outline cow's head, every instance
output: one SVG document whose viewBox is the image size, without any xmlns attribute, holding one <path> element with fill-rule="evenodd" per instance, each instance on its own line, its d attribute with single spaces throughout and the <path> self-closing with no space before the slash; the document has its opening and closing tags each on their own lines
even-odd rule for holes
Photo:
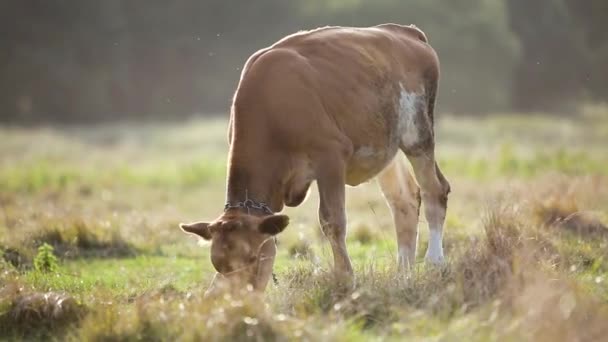
<svg viewBox="0 0 608 342">
<path fill-rule="evenodd" d="M 200 222 L 185 224 L 180 224 L 180 228 L 187 233 L 194 234 L 211 241 L 211 262 L 218 273 L 207 293 L 211 292 L 220 285 L 228 285 L 233 288 L 245 288 L 249 283 L 257 290 L 263 291 L 272 274 L 272 270 L 276 251 L 274 236 L 284 230 L 290 219 L 285 215 L 274 214 L 260 217 L 238 211 L 230 213 L 226 213 L 216 220 L 210 223 Z"/>
</svg>

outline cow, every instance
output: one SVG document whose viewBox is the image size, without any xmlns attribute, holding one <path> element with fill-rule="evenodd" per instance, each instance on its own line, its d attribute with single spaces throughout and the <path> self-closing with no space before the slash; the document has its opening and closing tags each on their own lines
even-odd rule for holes
<svg viewBox="0 0 608 342">
<path fill-rule="evenodd" d="M 396 230 L 399 268 L 406 271 L 414 264 L 417 245 L 419 212 L 422 200 L 430 232 L 425 260 L 432 264 L 443 263 L 442 235 L 450 186 L 437 165 L 434 150 L 434 109 L 439 77 L 439 61 L 425 34 L 414 25 L 383 24 L 371 27 L 326 27 L 295 33 L 253 54 L 244 65 L 231 107 L 228 134 L 230 148 L 228 157 L 226 201 L 223 213 L 215 221 L 180 224 L 182 230 L 211 241 L 211 261 L 217 272 L 209 289 L 221 282 L 248 284 L 262 293 L 271 277 L 276 251 L 274 237 L 286 228 L 290 218 L 280 213 L 284 206 L 296 207 L 304 201 L 312 182 L 316 180 L 319 196 L 318 216 L 321 228 L 332 249 L 336 276 L 347 281 L 353 281 L 353 271 L 346 244 L 345 185 L 356 186 L 375 177 L 390 208 Z M 409 172 L 408 159 L 415 176 Z"/>
</svg>

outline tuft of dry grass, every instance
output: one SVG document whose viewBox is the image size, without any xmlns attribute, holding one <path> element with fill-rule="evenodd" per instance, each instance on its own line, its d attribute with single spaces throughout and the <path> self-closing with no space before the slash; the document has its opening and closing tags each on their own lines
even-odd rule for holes
<svg viewBox="0 0 608 342">
<path fill-rule="evenodd" d="M 508 288 L 500 298 L 502 309 L 506 315 L 518 317 L 517 321 L 501 322 L 500 327 L 506 335 L 515 329 L 516 334 L 524 340 L 545 341 L 598 341 L 604 339 L 608 332 L 608 327 L 605 323 L 608 319 L 608 308 L 597 298 L 590 295 L 571 280 L 554 273 L 545 273 L 526 270 L 521 273 L 518 281 L 513 281 L 508 284 Z"/>
<path fill-rule="evenodd" d="M 77 325 L 81 318 L 85 315 L 86 311 L 85 307 L 79 302 L 68 294 L 52 292 L 37 292 L 23 291 L 22 287 L 17 287 L 17 284 L 6 284 L 1 296 L 3 309 L 0 313 L 0 329 L 4 334 L 22 338 L 25 337 L 42 337 L 60 334 L 71 326 Z"/>
<path fill-rule="evenodd" d="M 564 196 L 554 196 L 541 201 L 537 202 L 534 208 L 537 222 L 543 226 L 550 228 L 556 228 L 571 232 L 579 236 L 589 238 L 608 238 L 608 228 L 599 219 L 588 212 L 580 211 L 576 202 L 572 197 Z"/>
<path fill-rule="evenodd" d="M 608 199 L 608 193 L 605 179 L 598 177 L 584 177 L 572 179 L 554 176 L 546 178 L 545 182 L 538 185 L 533 188 L 529 197 L 530 217 L 534 224 L 556 232 L 569 232 L 579 237 L 592 239 L 601 238 L 608 238 L 608 227 L 602 222 L 597 214 L 599 210 L 593 212 L 592 208 L 601 209 Z"/>
</svg>

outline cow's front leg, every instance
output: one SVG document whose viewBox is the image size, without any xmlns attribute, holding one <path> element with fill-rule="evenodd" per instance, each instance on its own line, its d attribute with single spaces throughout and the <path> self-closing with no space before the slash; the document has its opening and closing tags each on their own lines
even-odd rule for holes
<svg viewBox="0 0 608 342">
<path fill-rule="evenodd" d="M 345 201 L 345 169 L 344 162 L 334 159 L 322 164 L 322 170 L 318 170 L 317 181 L 320 199 L 319 214 L 319 220 L 323 232 L 329 241 L 333 252 L 336 275 L 340 278 L 346 278 L 347 282 L 352 282 L 353 276 L 353 272 L 346 246 L 346 224 Z"/>
</svg>

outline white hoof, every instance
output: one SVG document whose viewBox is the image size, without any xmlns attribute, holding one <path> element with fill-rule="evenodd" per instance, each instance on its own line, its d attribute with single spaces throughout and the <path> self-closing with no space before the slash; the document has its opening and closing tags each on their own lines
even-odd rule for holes
<svg viewBox="0 0 608 342">
<path fill-rule="evenodd" d="M 442 265 L 445 263 L 445 259 L 443 255 L 444 254 L 438 254 L 440 255 L 427 253 L 425 257 L 425 261 L 427 264 L 434 265 Z"/>
</svg>

